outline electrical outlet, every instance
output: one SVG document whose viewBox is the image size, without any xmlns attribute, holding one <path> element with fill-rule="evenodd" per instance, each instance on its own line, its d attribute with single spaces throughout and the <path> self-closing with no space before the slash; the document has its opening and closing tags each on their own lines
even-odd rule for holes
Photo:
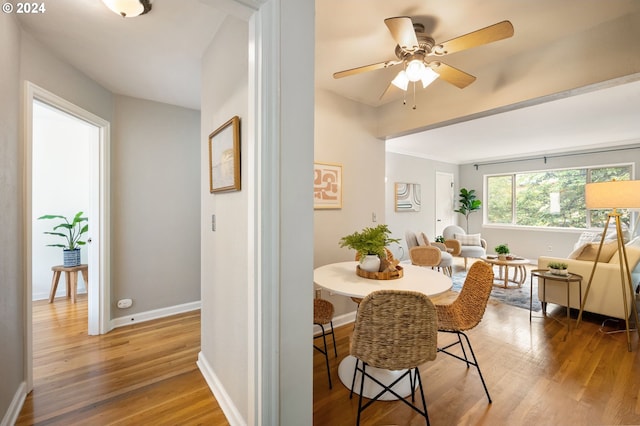
<svg viewBox="0 0 640 426">
<path fill-rule="evenodd" d="M 375 212 L 372 212 L 372 222 L 376 222 L 377 221 L 377 217 Z"/>
<path fill-rule="evenodd" d="M 552 252 L 553 251 L 552 246 L 553 245 L 548 245 L 547 250 L 548 252 Z"/>
<path fill-rule="evenodd" d="M 125 309 L 131 307 L 132 305 L 132 300 L 130 299 L 122 299 L 117 302 L 117 307 L 121 309 Z"/>
</svg>

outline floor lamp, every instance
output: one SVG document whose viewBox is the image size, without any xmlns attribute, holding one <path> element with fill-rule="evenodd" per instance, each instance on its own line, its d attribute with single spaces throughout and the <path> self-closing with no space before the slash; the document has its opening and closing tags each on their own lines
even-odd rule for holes
<svg viewBox="0 0 640 426">
<path fill-rule="evenodd" d="M 608 227 L 613 218 L 615 222 L 621 281 L 628 349 L 631 353 L 631 344 L 628 305 L 628 296 L 632 302 L 632 312 L 634 316 L 635 326 L 640 337 L 640 330 L 637 310 L 629 266 L 621 228 L 619 208 L 640 208 L 640 179 L 631 181 L 615 181 L 585 184 L 585 201 L 587 209 L 612 209 L 608 216 L 597 253 L 578 316 L 576 327 L 580 324 L 592 281 L 596 270 Z"/>
</svg>

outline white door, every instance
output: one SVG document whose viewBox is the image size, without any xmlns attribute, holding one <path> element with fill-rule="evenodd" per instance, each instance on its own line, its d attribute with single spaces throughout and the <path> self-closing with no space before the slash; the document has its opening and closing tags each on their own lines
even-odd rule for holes
<svg viewBox="0 0 640 426">
<path fill-rule="evenodd" d="M 436 172 L 435 209 L 435 216 L 436 220 L 435 227 L 435 235 L 437 236 L 442 235 L 442 230 L 449 225 L 455 224 L 454 209 L 454 177 L 452 173 Z"/>
</svg>

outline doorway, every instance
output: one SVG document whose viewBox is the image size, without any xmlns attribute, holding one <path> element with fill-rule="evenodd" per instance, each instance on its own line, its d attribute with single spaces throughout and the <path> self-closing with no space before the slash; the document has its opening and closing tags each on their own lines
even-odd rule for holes
<svg viewBox="0 0 640 426">
<path fill-rule="evenodd" d="M 454 177 L 452 173 L 436 172 L 435 210 L 435 235 L 437 236 L 442 235 L 442 231 L 446 226 L 454 224 Z"/>
<path fill-rule="evenodd" d="M 34 160 L 34 105 L 39 104 L 71 116 L 96 129 L 95 136 L 89 144 L 87 159 L 89 163 L 87 177 L 89 190 L 87 215 L 90 219 L 88 238 L 92 241 L 86 253 L 86 261 L 89 265 L 88 294 L 88 335 L 104 334 L 111 329 L 108 319 L 109 315 L 109 248 L 108 234 L 109 216 L 107 207 L 109 172 L 109 122 L 27 81 L 26 85 L 24 121 L 25 125 L 25 233 L 26 237 L 25 252 L 26 265 L 25 312 L 27 326 L 25 332 L 25 363 L 28 392 L 33 388 L 32 307 L 34 277 L 32 272 L 34 251 L 33 242 L 33 221 L 40 213 L 33 209 L 34 184 L 33 180 L 34 168 L 37 164 Z"/>
</svg>

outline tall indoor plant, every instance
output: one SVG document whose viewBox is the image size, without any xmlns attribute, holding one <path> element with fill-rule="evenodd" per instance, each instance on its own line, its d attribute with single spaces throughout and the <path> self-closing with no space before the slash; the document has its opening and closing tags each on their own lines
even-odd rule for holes
<svg viewBox="0 0 640 426">
<path fill-rule="evenodd" d="M 81 263 L 80 252 L 80 246 L 85 245 L 86 241 L 82 240 L 83 235 L 88 231 L 88 218 L 82 216 L 84 212 L 80 211 L 70 221 L 67 217 L 60 215 L 44 215 L 38 218 L 39 220 L 44 219 L 50 220 L 57 219 L 61 221 L 51 229 L 53 231 L 45 231 L 44 234 L 54 235 L 64 239 L 64 244 L 59 243 L 55 244 L 48 244 L 47 246 L 63 248 L 63 261 L 65 267 L 77 266 Z"/>
<path fill-rule="evenodd" d="M 480 210 L 481 206 L 481 200 L 479 200 L 475 194 L 475 189 L 468 190 L 465 188 L 461 188 L 459 195 L 459 201 L 460 207 L 454 211 L 461 214 L 465 216 L 466 224 L 466 230 L 467 234 L 469 231 L 468 227 L 469 223 L 469 215 L 475 211 Z"/>
</svg>

